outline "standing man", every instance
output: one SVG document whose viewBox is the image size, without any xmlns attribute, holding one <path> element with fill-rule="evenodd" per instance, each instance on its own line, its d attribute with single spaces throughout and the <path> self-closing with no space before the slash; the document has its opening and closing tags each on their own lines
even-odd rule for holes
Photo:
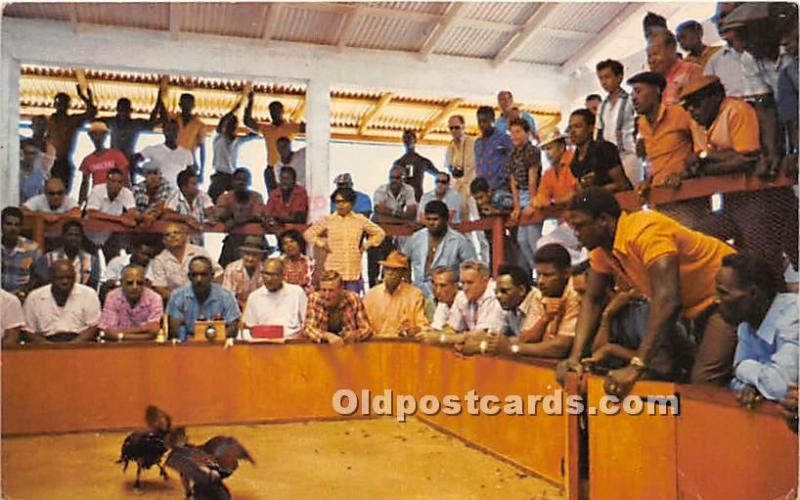
<svg viewBox="0 0 800 500">
<path fill-rule="evenodd" d="M 235 297 L 232 293 L 213 281 L 213 264 L 206 256 L 196 256 L 190 260 L 187 273 L 190 284 L 184 285 L 174 291 L 170 297 L 166 310 L 169 320 L 169 336 L 184 341 L 194 336 L 195 326 L 196 321 L 211 320 L 220 320 L 225 322 L 225 332 L 217 332 L 218 337 L 224 334 L 226 338 L 226 346 L 231 344 L 238 332 L 240 313 Z"/>
<path fill-rule="evenodd" d="M 194 164 L 191 151 L 183 147 L 178 143 L 179 129 L 178 121 L 172 120 L 167 120 L 163 124 L 164 143 L 147 147 L 139 154 L 146 160 L 142 170 L 155 167 L 160 170 L 163 178 L 168 181 L 173 188 L 177 188 L 177 176 L 181 172 Z"/>
<path fill-rule="evenodd" d="M 294 338 L 302 335 L 307 313 L 307 296 L 302 287 L 284 281 L 284 260 L 277 258 L 269 258 L 264 261 L 261 273 L 263 277 L 263 286 L 253 291 L 249 297 L 242 318 L 245 331 L 254 327 L 262 326 L 281 327 L 283 334 L 283 338 Z"/>
<path fill-rule="evenodd" d="M 494 126 L 495 117 L 494 110 L 488 106 L 481 106 L 477 111 L 478 124 L 482 134 L 476 141 L 474 148 L 476 177 L 481 177 L 487 180 L 492 191 L 503 190 L 508 192 L 509 188 L 507 173 L 505 167 L 508 157 L 513 149 L 513 144 L 509 135 L 503 130 Z"/>
<path fill-rule="evenodd" d="M 668 31 L 654 33 L 648 38 L 647 47 L 647 57 L 650 70 L 665 77 L 666 83 L 663 98 L 666 104 L 678 104 L 682 88 L 690 81 L 702 75 L 704 68 L 694 63 L 688 62 L 678 57 L 677 48 L 677 42 L 674 35 Z"/>
<path fill-rule="evenodd" d="M 216 130 L 216 134 L 213 140 L 213 156 L 212 161 L 214 172 L 211 176 L 211 184 L 207 192 L 215 204 L 221 194 L 232 188 L 233 174 L 236 167 L 237 148 L 245 141 L 257 136 L 253 132 L 241 137 L 237 134 L 238 124 L 237 112 L 241 104 L 241 97 L 230 111 L 220 118 Z"/>
<path fill-rule="evenodd" d="M 569 357 L 557 366 L 557 378 L 562 385 L 565 373 L 570 370 L 581 371 L 581 355 L 595 336 L 614 276 L 622 276 L 639 292 L 651 301 L 646 330 L 636 354 L 625 368 L 611 372 L 605 382 L 606 393 L 622 398 L 628 394 L 637 380 L 649 370 L 663 375 L 675 372 L 668 345 L 677 340 L 678 322 L 681 318 L 692 321 L 693 335 L 699 340 L 690 382 L 723 385 L 729 382 L 736 341 L 734 329 L 726 325 L 716 308 L 714 279 L 725 256 L 735 253 L 734 249 L 718 239 L 687 229 L 666 216 L 653 211 L 623 213 L 613 195 L 605 189 L 589 188 L 572 199 L 569 208 L 569 220 L 579 240 L 590 252 L 590 269 L 586 294 L 583 298 L 576 328 L 576 336 Z"/>
<path fill-rule="evenodd" d="M 592 112 L 593 114 L 597 116 L 598 111 L 603 101 L 602 97 L 598 94 L 591 94 L 586 96 L 584 104 L 585 104 L 585 108 Z"/>
<path fill-rule="evenodd" d="M 440 201 L 435 200 L 426 204 L 424 210 L 424 220 L 425 228 L 416 231 L 406 242 L 403 248 L 403 252 L 410 261 L 413 283 L 427 297 L 433 296 L 432 277 L 432 270 L 436 268 L 445 267 L 453 271 L 458 279 L 458 270 L 461 263 L 476 258 L 474 248 L 467 237 L 449 227 L 448 222 L 449 212 L 446 205 Z"/>
<path fill-rule="evenodd" d="M 608 94 L 600 106 L 597 116 L 598 130 L 597 137 L 617 146 L 624 171 L 629 181 L 634 185 L 638 184 L 643 178 L 642 166 L 636 154 L 636 146 L 634 137 L 635 125 L 635 118 L 634 107 L 631 102 L 628 94 L 621 86 L 624 74 L 623 65 L 617 61 L 609 59 L 597 64 L 596 69 L 598 79 L 602 87 Z"/>
<path fill-rule="evenodd" d="M 416 131 L 408 129 L 404 131 L 402 138 L 406 153 L 394 162 L 392 166 L 401 166 L 405 168 L 406 174 L 404 182 L 412 187 L 414 191 L 415 200 L 419 201 L 423 193 L 423 188 L 424 174 L 428 173 L 435 175 L 439 172 L 430 160 L 418 154 L 415 150 L 417 140 Z"/>
<path fill-rule="evenodd" d="M 508 128 L 511 117 L 515 110 L 513 94 L 508 90 L 500 90 L 497 95 L 497 102 L 502 114 L 497 118 L 496 127 L 503 133 L 508 133 Z M 519 114 L 521 118 L 528 122 L 533 139 L 537 137 L 537 129 L 535 121 L 532 115 L 526 111 Z"/>
<path fill-rule="evenodd" d="M 96 120 L 90 124 L 88 134 L 95 148 L 94 152 L 85 157 L 81 164 L 82 180 L 80 188 L 79 201 L 80 206 L 86 201 L 89 190 L 90 179 L 93 188 L 106 182 L 107 175 L 113 169 L 121 170 L 123 177 L 122 182 L 127 187 L 131 186 L 128 160 L 120 150 L 105 148 L 105 142 L 108 135 L 108 128 L 104 121 Z"/>
<path fill-rule="evenodd" d="M 78 283 L 85 285 L 94 290 L 98 290 L 102 271 L 99 257 L 96 251 L 92 253 L 88 252 L 83 248 L 84 237 L 85 235 L 81 220 L 71 219 L 63 223 L 61 230 L 61 246 L 41 257 L 36 265 L 36 273 L 41 283 L 49 283 L 53 279 L 49 274 L 53 263 L 62 259 L 72 263 Z"/>
<path fill-rule="evenodd" d="M 569 136 L 572 143 L 575 147 L 574 155 L 570 167 L 573 176 L 578 180 L 581 187 L 585 189 L 591 186 L 600 186 L 613 192 L 631 189 L 630 183 L 624 173 L 618 151 L 615 145 L 604 140 L 593 140 L 594 133 L 595 115 L 585 109 L 579 109 L 572 112 L 569 121 Z"/>
<path fill-rule="evenodd" d="M 373 198 L 375 213 L 372 218 L 377 224 L 404 224 L 415 220 L 417 211 L 417 204 L 413 188 L 408 184 L 404 184 L 405 167 L 395 164 L 390 170 L 388 183 L 380 186 L 374 193 Z M 391 251 L 402 245 L 406 241 L 404 237 L 389 237 L 385 238 L 378 247 L 368 250 L 368 274 L 370 287 L 375 286 L 379 277 L 379 261 L 385 259 Z"/>
<path fill-rule="evenodd" d="M 110 131 L 111 139 L 111 148 L 121 151 L 125 155 L 131 170 L 130 182 L 133 183 L 133 175 L 136 170 L 136 145 L 139 135 L 143 131 L 151 131 L 157 123 L 163 106 L 161 90 L 159 89 L 155 104 L 148 119 L 131 119 L 132 108 L 130 99 L 124 97 L 117 100 L 116 108 L 116 116 L 101 118 Z"/>
<path fill-rule="evenodd" d="M 154 340 L 160 330 L 163 313 L 163 303 L 160 295 L 145 285 L 145 270 L 140 266 L 133 264 L 125 267 L 121 274 L 121 287 L 110 291 L 106 297 L 98 328 L 103 332 L 102 336 L 110 340 Z"/>
<path fill-rule="evenodd" d="M 721 79 L 727 96 L 742 98 L 745 94 L 745 77 L 741 61 L 745 52 L 743 37 L 738 36 L 736 30 L 728 27 L 722 15 L 716 22 L 719 35 L 727 44 L 719 50 L 709 59 L 704 68 L 704 75 L 714 75 Z"/>
<path fill-rule="evenodd" d="M 460 115 L 452 115 L 448 121 L 448 126 L 452 139 L 448 145 L 445 158 L 445 166 L 455 180 L 453 188 L 460 194 L 462 201 L 462 206 L 459 210 L 465 216 L 469 213 L 470 185 L 475 176 L 475 137 L 466 134 L 464 117 Z"/>
<path fill-rule="evenodd" d="M 703 29 L 701 24 L 694 20 L 687 20 L 676 27 L 676 35 L 681 49 L 687 53 L 684 58 L 685 61 L 699 65 L 701 68 L 705 68 L 708 62 L 722 47 L 720 46 L 708 46 L 703 43 Z"/>
<path fill-rule="evenodd" d="M 21 235 L 21 231 L 24 218 L 23 213 L 19 208 L 11 206 L 2 209 L 2 273 L 2 289 L 15 295 L 23 303 L 29 291 L 33 289 L 35 282 L 34 265 L 41 256 L 41 252 L 37 244 Z"/>
<path fill-rule="evenodd" d="M 198 174 L 202 180 L 205 164 L 205 125 L 198 115 L 193 114 L 195 103 L 195 98 L 193 94 L 187 93 L 182 93 L 179 99 L 179 104 L 180 112 L 169 116 L 163 116 L 164 124 L 168 121 L 175 121 L 178 129 L 176 140 L 177 146 L 189 151 L 192 159 L 187 165 L 191 164 L 195 164 L 199 166 Z M 195 152 L 199 147 L 199 162 L 195 161 Z M 173 181 L 172 177 L 169 181 Z"/>
<path fill-rule="evenodd" d="M 31 139 L 24 139 L 20 141 L 20 159 L 19 182 L 19 203 L 22 204 L 34 196 L 42 194 L 47 174 L 43 166 L 42 153 Z"/>
<path fill-rule="evenodd" d="M 436 176 L 435 185 L 434 190 L 428 192 L 423 195 L 418 206 L 423 208 L 423 211 L 418 211 L 419 215 L 419 221 L 424 224 L 424 209 L 430 201 L 437 200 L 446 204 L 450 214 L 449 218 L 452 223 L 457 224 L 461 221 L 461 213 L 462 209 L 465 205 L 459 193 L 455 190 L 450 188 L 450 174 L 441 170 Z M 465 219 L 469 213 L 464 212 Z"/>
<path fill-rule="evenodd" d="M 283 104 L 279 101 L 271 101 L 268 107 L 271 123 L 261 125 L 252 118 L 252 110 L 254 102 L 254 92 L 251 91 L 248 95 L 248 100 L 244 115 L 244 125 L 254 131 L 260 131 L 264 137 L 267 149 L 267 166 L 275 166 L 281 158 L 277 146 L 277 142 L 280 137 L 286 137 L 290 140 L 300 133 L 304 133 L 305 129 L 304 125 L 287 121 L 284 117 L 284 109 Z"/>
<path fill-rule="evenodd" d="M 91 89 L 86 89 L 88 94 L 84 95 L 79 85 L 76 86 L 78 95 L 86 106 L 86 111 L 82 113 L 69 115 L 70 97 L 65 93 L 59 93 L 55 96 L 54 103 L 55 111 L 47 121 L 47 134 L 49 143 L 55 148 L 55 159 L 50 172 L 51 177 L 56 177 L 62 180 L 67 192 L 71 191 L 75 167 L 72 160 L 77 134 L 84 123 L 93 119 L 97 113 L 97 109 L 94 103 Z"/>
<path fill-rule="evenodd" d="M 420 290 L 404 281 L 404 276 L 409 266 L 409 260 L 404 254 L 398 251 L 392 251 L 386 260 L 379 262 L 383 267 L 384 282 L 369 289 L 364 298 L 364 304 L 370 323 L 375 331 L 375 337 L 381 338 L 394 337 L 412 337 L 428 326 L 428 321 L 425 315 L 425 300 Z"/>
</svg>

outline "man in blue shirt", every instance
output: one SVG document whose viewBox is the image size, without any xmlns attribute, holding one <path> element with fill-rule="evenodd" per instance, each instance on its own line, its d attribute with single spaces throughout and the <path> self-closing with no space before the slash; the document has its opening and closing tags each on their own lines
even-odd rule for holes
<svg viewBox="0 0 800 500">
<path fill-rule="evenodd" d="M 425 223 L 426 227 L 415 232 L 406 242 L 402 252 L 408 256 L 412 270 L 413 284 L 422 291 L 426 297 L 433 297 L 431 270 L 440 267 L 445 267 L 453 270 L 458 278 L 459 267 L 461 263 L 476 258 L 474 248 L 467 237 L 448 226 L 449 212 L 447 205 L 443 202 L 438 200 L 434 200 L 427 203 L 425 207 Z"/>
<path fill-rule="evenodd" d="M 507 173 L 505 167 L 508 157 L 512 150 L 513 146 L 510 136 L 494 126 L 495 117 L 494 110 L 488 106 L 481 106 L 477 112 L 478 124 L 482 134 L 475 142 L 475 159 L 476 177 L 482 177 L 487 180 L 491 189 L 496 190 L 500 189 L 509 190 Z"/>
<path fill-rule="evenodd" d="M 771 272 L 771 267 L 763 260 L 743 254 L 732 254 L 725 257 L 716 278 L 716 289 L 720 312 L 724 320 L 730 324 L 737 325 L 738 342 L 734 359 L 734 377 L 730 384 L 742 405 L 751 407 L 763 397 L 774 401 L 780 400 L 787 392 L 790 383 L 798 383 L 798 314 L 797 295 L 788 293 L 778 293 L 782 286 L 778 277 Z"/>
<path fill-rule="evenodd" d="M 188 274 L 191 284 L 182 286 L 173 291 L 168 303 L 166 311 L 168 315 L 170 336 L 183 341 L 194 334 L 195 322 L 199 320 L 221 320 L 225 322 L 226 328 L 225 335 L 227 339 L 233 339 L 237 336 L 240 311 L 235 296 L 220 285 L 212 282 L 213 278 L 213 267 L 211 262 L 207 257 L 197 256 L 190 261 Z"/>
</svg>

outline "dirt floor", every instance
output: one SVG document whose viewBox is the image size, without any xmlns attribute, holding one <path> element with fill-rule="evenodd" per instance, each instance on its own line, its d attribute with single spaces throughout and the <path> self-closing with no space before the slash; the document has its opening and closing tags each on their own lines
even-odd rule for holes
<svg viewBox="0 0 800 500">
<path fill-rule="evenodd" d="M 413 419 L 401 424 L 390 418 L 383 419 L 289 424 L 197 427 L 188 429 L 190 442 L 198 444 L 215 435 L 230 435 L 240 440 L 255 459 L 256 466 L 244 462 L 226 483 L 236 499 L 389 498 L 434 498 L 438 499 L 499 498 L 553 499 L 562 497 L 557 488 L 543 480 L 526 475 L 515 468 Z M 6 438 L 2 439 L 2 490 L 4 498 L 16 500 L 89 499 L 179 499 L 183 497 L 179 478 L 173 470 L 169 482 L 159 479 L 156 468 L 143 473 L 143 486 L 140 492 L 132 488 L 135 472 L 134 464 L 123 474 L 115 464 L 125 433 L 84 433 L 47 436 Z"/>
</svg>

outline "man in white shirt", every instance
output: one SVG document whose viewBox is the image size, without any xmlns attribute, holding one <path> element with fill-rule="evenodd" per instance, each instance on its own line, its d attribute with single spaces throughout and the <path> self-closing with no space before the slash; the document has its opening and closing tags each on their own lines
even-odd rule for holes
<svg viewBox="0 0 800 500">
<path fill-rule="evenodd" d="M 432 279 L 432 287 L 434 295 L 435 306 L 430 306 L 426 304 L 426 310 L 435 307 L 429 327 L 416 335 L 416 339 L 424 342 L 433 343 L 438 342 L 447 324 L 452 306 L 459 291 L 457 274 L 455 270 L 445 266 L 440 266 L 435 268 L 431 271 Z"/>
<path fill-rule="evenodd" d="M 96 335 L 101 313 L 100 304 L 96 292 L 89 287 L 76 283 L 76 275 L 72 263 L 65 259 L 54 261 L 50 268 L 51 284 L 37 289 L 30 293 L 24 305 L 24 311 L 28 330 L 50 342 L 80 342 L 92 340 Z"/>
<path fill-rule="evenodd" d="M 34 196 L 26 201 L 20 208 L 25 216 L 40 216 L 47 222 L 53 223 L 63 217 L 80 217 L 80 211 L 74 199 L 70 198 L 67 194 L 63 180 L 57 177 L 52 177 L 46 181 L 44 188 L 44 194 Z"/>
<path fill-rule="evenodd" d="M 462 209 L 464 205 L 461 195 L 456 191 L 450 187 L 450 174 L 441 170 L 436 176 L 434 190 L 428 192 L 423 194 L 420 200 L 419 207 L 423 210 L 418 210 L 419 219 L 420 223 L 424 223 L 425 213 L 425 207 L 429 201 L 438 200 L 444 202 L 448 207 L 450 215 L 449 219 L 451 223 L 456 224 L 460 223 L 461 219 Z"/>
<path fill-rule="evenodd" d="M 251 340 L 249 329 L 260 326 L 273 326 L 282 327 L 284 339 L 302 334 L 307 312 L 307 297 L 302 287 L 283 282 L 284 265 L 282 260 L 277 258 L 269 258 L 264 261 L 262 273 L 264 285 L 250 294 L 242 319 L 245 330 L 242 335 L 245 340 Z"/>
<path fill-rule="evenodd" d="M 634 138 L 635 118 L 635 112 L 633 104 L 628 94 L 621 86 L 624 74 L 623 65 L 617 61 L 609 59 L 599 62 L 596 67 L 597 76 L 603 88 L 608 94 L 601 104 L 597 114 L 598 132 L 598 138 L 617 145 L 624 172 L 634 186 L 643 179 L 642 165 L 636 154 L 636 147 Z"/>
<path fill-rule="evenodd" d="M 147 276 L 151 283 L 154 290 L 158 292 L 165 300 L 169 298 L 172 291 L 181 286 L 191 284 L 188 276 L 189 266 L 192 259 L 199 256 L 206 257 L 212 263 L 213 275 L 218 282 L 224 272 L 222 268 L 204 248 L 188 243 L 188 235 L 185 229 L 178 224 L 170 223 L 165 227 L 163 241 L 165 249 L 152 260 Z"/>
<path fill-rule="evenodd" d="M 273 166 L 268 166 L 264 173 L 265 184 L 270 192 L 278 188 L 278 181 L 282 168 L 286 166 L 294 167 L 296 174 L 296 182 L 302 186 L 307 186 L 306 171 L 306 149 L 302 148 L 293 152 L 291 144 L 291 139 L 287 137 L 279 137 L 276 144 L 279 155 L 279 161 Z"/>
<path fill-rule="evenodd" d="M 12 345 L 18 343 L 20 339 L 20 333 L 25 324 L 25 319 L 20 301 L 16 296 L 4 290 L 0 289 L 0 335 L 2 335 L 2 345 Z"/>
<path fill-rule="evenodd" d="M 726 42 L 726 46 L 717 51 L 709 60 L 704 69 L 704 75 L 716 75 L 724 86 L 726 96 L 740 98 L 745 95 L 745 77 L 742 65 L 742 57 L 744 53 L 744 40 L 737 36 L 734 29 L 727 28 L 723 20 L 718 20 L 718 27 L 719 35 Z"/>
<path fill-rule="evenodd" d="M 135 201 L 131 190 L 123 186 L 123 172 L 116 167 L 108 171 L 106 183 L 95 186 L 89 194 L 86 207 L 89 218 L 119 223 L 129 228 L 136 227 L 138 215 Z M 91 231 L 87 231 L 87 237 L 98 246 L 104 246 L 109 240 L 112 233 L 107 231 Z M 110 245 L 114 248 L 103 248 L 107 257 L 118 254 L 119 245 Z"/>
<path fill-rule="evenodd" d="M 163 126 L 163 131 L 165 139 L 165 143 L 147 147 L 140 153 L 145 161 L 143 168 L 151 164 L 158 167 L 162 174 L 162 177 L 170 183 L 173 188 L 177 188 L 177 175 L 182 171 L 194 164 L 192 153 L 188 150 L 177 145 L 178 130 L 178 124 L 173 120 L 167 120 Z"/>
<path fill-rule="evenodd" d="M 491 278 L 488 266 L 483 262 L 472 260 L 460 264 L 460 277 L 462 288 L 455 297 L 450 312 L 444 335 L 440 339 L 441 343 L 463 344 L 468 336 L 488 337 L 488 331 L 502 331 L 505 326 L 506 315 L 495 295 L 495 285 Z"/>
</svg>

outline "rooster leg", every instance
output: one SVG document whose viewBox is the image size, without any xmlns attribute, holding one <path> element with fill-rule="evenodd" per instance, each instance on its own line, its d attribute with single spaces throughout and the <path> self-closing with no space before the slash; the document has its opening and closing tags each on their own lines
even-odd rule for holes
<svg viewBox="0 0 800 500">
<path fill-rule="evenodd" d="M 182 483 L 184 488 L 186 498 L 191 498 L 192 496 L 192 489 L 190 480 L 186 477 L 182 475 L 181 478 Z"/>
<path fill-rule="evenodd" d="M 160 468 L 160 473 L 161 477 L 165 480 L 169 480 L 169 477 L 163 465 L 159 464 L 158 463 L 159 470 Z"/>
<path fill-rule="evenodd" d="M 136 479 L 134 483 L 134 488 L 139 489 L 141 486 L 140 481 L 141 465 L 137 463 Z"/>
</svg>

